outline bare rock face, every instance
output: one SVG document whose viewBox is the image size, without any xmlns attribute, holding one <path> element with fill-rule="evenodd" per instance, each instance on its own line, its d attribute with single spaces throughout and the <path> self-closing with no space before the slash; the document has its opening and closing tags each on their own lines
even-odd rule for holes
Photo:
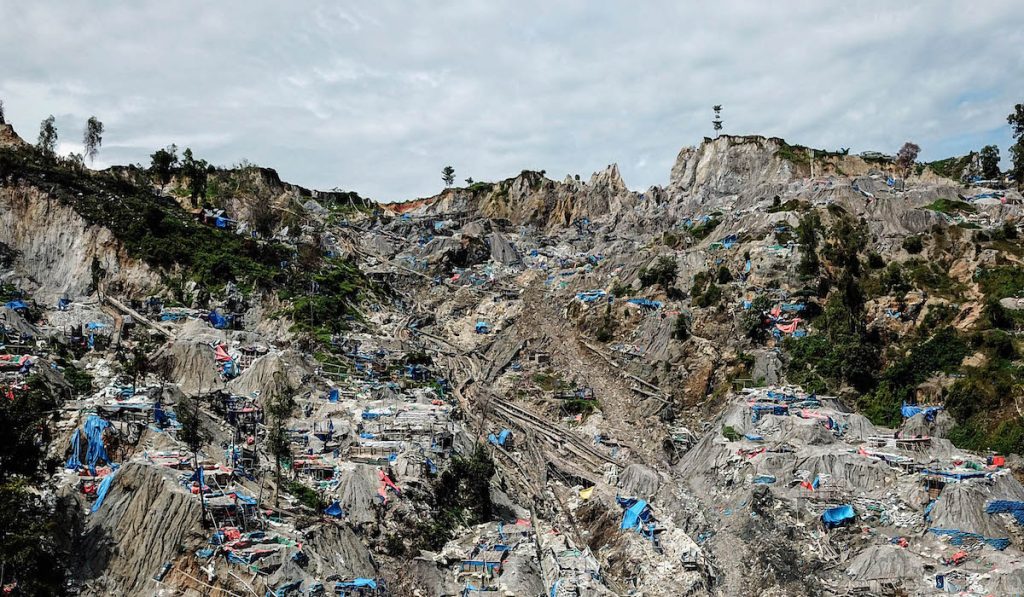
<svg viewBox="0 0 1024 597">
<path fill-rule="evenodd" d="M 71 208 L 33 188 L 25 187 L 0 187 L 0 241 L 21 254 L 16 272 L 39 300 L 50 302 L 65 293 L 73 297 L 87 295 L 93 283 L 92 267 L 94 258 L 105 273 L 104 280 L 108 287 L 119 289 L 127 294 L 145 294 L 157 288 L 160 282 L 160 277 L 145 264 L 129 257 L 111 232 L 105 228 L 89 225 Z"/>
<path fill-rule="evenodd" d="M 707 138 L 701 146 L 681 150 L 672 169 L 668 191 L 674 195 L 699 191 L 709 196 L 737 194 L 752 187 L 775 183 L 786 183 L 793 175 L 791 163 L 778 155 L 783 144 L 782 140 L 753 136 L 740 137 L 725 135 L 712 140 Z"/>
<path fill-rule="evenodd" d="M 27 147 L 28 143 L 23 140 L 15 131 L 12 125 L 8 124 L 0 123 L 0 147 Z"/>
</svg>

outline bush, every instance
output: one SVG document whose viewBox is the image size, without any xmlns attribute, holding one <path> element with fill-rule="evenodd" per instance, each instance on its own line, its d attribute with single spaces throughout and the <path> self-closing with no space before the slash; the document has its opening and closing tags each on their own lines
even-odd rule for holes
<svg viewBox="0 0 1024 597">
<path fill-rule="evenodd" d="M 678 267 L 674 257 L 663 256 L 658 258 L 655 264 L 649 268 L 644 268 L 639 271 L 639 278 L 642 287 L 646 287 L 656 284 L 658 284 L 665 288 L 672 286 L 676 282 Z"/>
<path fill-rule="evenodd" d="M 915 235 L 905 237 L 902 243 L 902 248 L 911 254 L 919 254 L 923 249 L 923 242 L 920 236 Z"/>
<path fill-rule="evenodd" d="M 682 313 L 676 317 L 672 337 L 682 342 L 690 338 L 690 319 L 688 315 Z"/>
</svg>

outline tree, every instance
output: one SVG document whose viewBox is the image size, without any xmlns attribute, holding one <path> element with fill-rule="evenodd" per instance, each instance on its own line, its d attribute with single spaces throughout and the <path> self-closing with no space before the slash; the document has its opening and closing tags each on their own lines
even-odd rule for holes
<svg viewBox="0 0 1024 597">
<path fill-rule="evenodd" d="M 58 139 L 58 134 L 55 125 L 55 117 L 51 115 L 41 122 L 39 134 L 37 143 L 37 147 L 46 155 L 51 156 L 55 153 Z"/>
<path fill-rule="evenodd" d="M 166 148 L 158 150 L 151 155 L 151 161 L 150 172 L 156 176 L 162 187 L 169 183 L 174 170 L 178 164 L 177 150 L 176 145 L 172 144 Z"/>
<path fill-rule="evenodd" d="M 982 173 L 982 177 L 987 180 L 997 179 L 1000 175 L 1000 171 L 999 166 L 1000 156 L 998 147 L 994 145 L 987 145 L 980 150 L 980 157 Z"/>
<path fill-rule="evenodd" d="M 673 285 L 677 278 L 678 268 L 675 258 L 668 256 L 662 256 L 649 268 L 641 268 L 638 273 L 638 277 L 642 287 L 647 287 L 655 284 L 659 284 L 666 289 Z"/>
<path fill-rule="evenodd" d="M 274 376 L 274 383 L 265 405 L 268 420 L 267 447 L 268 453 L 274 458 L 275 476 L 274 505 L 276 509 L 279 504 L 279 492 L 281 485 L 281 461 L 291 457 L 290 446 L 290 441 L 285 428 L 285 421 L 291 414 L 294 405 L 282 372 L 278 371 Z"/>
<path fill-rule="evenodd" d="M 472 177 L 468 177 L 465 179 L 465 183 L 470 186 L 474 184 L 474 181 Z"/>
<path fill-rule="evenodd" d="M 455 177 L 455 171 L 452 166 L 448 165 L 443 168 L 442 173 L 442 179 L 446 187 L 450 187 L 454 183 Z"/>
<path fill-rule="evenodd" d="M 145 377 L 149 369 L 148 357 L 143 349 L 136 347 L 132 351 L 125 365 L 126 372 L 132 379 L 132 384 L 133 392 L 136 388 L 137 382 L 139 377 Z"/>
<path fill-rule="evenodd" d="M 1024 185 L 1024 103 L 1016 105 L 1012 114 L 1008 115 L 1007 120 L 1011 126 L 1012 134 L 1016 141 L 1014 145 L 1010 147 L 1010 152 L 1013 166 L 1011 171 L 1019 189 Z"/>
<path fill-rule="evenodd" d="M 198 453 L 211 438 L 210 433 L 202 426 L 202 415 L 199 396 L 183 395 L 176 406 L 175 413 L 177 420 L 181 427 L 177 434 L 178 439 L 184 443 L 193 455 L 193 471 L 199 471 Z M 202 523 L 206 524 L 206 515 L 204 494 L 200 485 L 199 491 L 202 514 Z M 202 392 L 204 375 L 200 373 L 200 392 Z"/>
<path fill-rule="evenodd" d="M 801 260 L 798 266 L 798 271 L 802 276 L 809 277 L 816 276 L 819 272 L 820 264 L 817 252 L 818 240 L 817 231 L 821 226 L 820 218 L 816 213 L 812 212 L 800 220 L 797 230 L 798 241 L 801 248 Z"/>
<path fill-rule="evenodd" d="M 83 138 L 85 156 L 89 161 L 91 165 L 102 144 L 102 135 L 104 132 L 104 125 L 94 115 L 88 119 Z"/>
<path fill-rule="evenodd" d="M 910 169 L 914 166 L 921 148 L 917 144 L 907 141 L 901 148 L 897 154 L 896 159 L 896 165 L 901 170 L 901 175 L 904 179 L 909 175 Z"/>
<path fill-rule="evenodd" d="M 194 159 L 193 154 L 190 148 L 186 148 L 183 154 L 183 158 L 181 168 L 183 175 L 188 178 L 188 187 L 193 207 L 197 206 L 197 199 L 200 197 L 205 197 L 208 178 L 209 164 L 204 160 L 200 159 L 198 160 Z"/>
<path fill-rule="evenodd" d="M 7 430 L 0 437 L 0 567 L 4 569 L 3 585 L 14 585 L 16 595 L 50 595 L 65 594 L 68 555 L 61 551 L 61 534 L 69 525 L 61 514 L 65 505 L 59 497 L 56 505 L 43 500 L 39 488 L 31 485 L 42 483 L 55 472 L 57 461 L 46 457 L 51 439 L 50 430 L 59 401 L 41 381 L 33 376 L 29 378 L 26 389 L 17 390 L 14 400 L 0 399 L 0 428 Z"/>
</svg>

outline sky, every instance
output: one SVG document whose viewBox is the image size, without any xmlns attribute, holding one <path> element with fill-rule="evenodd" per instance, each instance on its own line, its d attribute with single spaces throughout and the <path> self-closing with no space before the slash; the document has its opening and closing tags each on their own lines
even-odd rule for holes
<svg viewBox="0 0 1024 597">
<path fill-rule="evenodd" d="M 678 151 L 712 135 L 712 104 L 723 105 L 724 133 L 769 135 L 816 148 L 895 151 L 908 139 L 920 144 L 922 160 L 938 159 L 997 143 L 1006 167 L 1010 133 L 1005 117 L 1024 97 L 1024 7 L 1019 0 L 951 1 L 662 1 L 440 0 L 396 2 L 147 1 L 0 0 L 0 94 L 9 121 L 24 138 L 34 142 L 41 119 L 55 115 L 62 152 L 81 152 L 82 131 L 89 116 L 96 115 L 107 128 L 95 168 L 121 163 L 148 163 L 151 152 L 172 142 L 219 166 L 247 161 L 277 169 L 283 179 L 312 188 L 353 190 L 382 202 L 433 195 L 443 187 L 440 169 L 452 164 L 458 180 L 500 180 L 526 169 L 546 170 L 548 177 L 584 176 L 616 162 L 628 187 L 639 190 L 666 184 Z"/>
</svg>

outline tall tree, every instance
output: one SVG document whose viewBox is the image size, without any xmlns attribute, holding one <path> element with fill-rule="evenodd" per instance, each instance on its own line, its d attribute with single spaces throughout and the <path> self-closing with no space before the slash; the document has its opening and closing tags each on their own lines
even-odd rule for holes
<svg viewBox="0 0 1024 597">
<path fill-rule="evenodd" d="M 200 398 L 187 395 L 183 395 L 174 409 L 177 420 L 181 427 L 178 433 L 178 439 L 184 443 L 193 456 L 193 472 L 199 471 L 198 453 L 211 438 L 210 433 L 202 426 L 202 413 L 200 403 Z M 202 516 L 202 523 L 206 524 L 206 514 L 204 494 L 200 483 L 199 493 L 201 502 Z M 200 394 L 203 388 L 203 377 L 200 373 Z"/>
<path fill-rule="evenodd" d="M 999 166 L 1000 156 L 998 147 L 994 145 L 987 145 L 981 149 L 980 154 L 982 177 L 987 180 L 997 179 L 1000 175 L 1000 171 Z"/>
<path fill-rule="evenodd" d="M 158 150 L 151 155 L 151 161 L 150 172 L 155 175 L 162 186 L 170 182 L 174 170 L 178 164 L 177 149 L 176 145 L 172 144 L 166 148 Z"/>
<path fill-rule="evenodd" d="M 896 164 L 900 171 L 901 175 L 904 179 L 909 175 L 911 168 L 915 165 L 920 149 L 917 144 L 907 141 L 901 148 L 897 154 L 896 159 Z"/>
<path fill-rule="evenodd" d="M 88 119 L 83 137 L 83 141 L 85 156 L 92 165 L 102 143 L 102 136 L 104 132 L 104 125 L 94 115 Z"/>
<path fill-rule="evenodd" d="M 195 159 L 190 148 L 186 148 L 183 154 L 182 167 L 182 174 L 188 178 L 188 185 L 192 206 L 197 207 L 199 197 L 205 198 L 208 176 L 209 165 L 205 160 L 199 159 Z"/>
<path fill-rule="evenodd" d="M 267 444 L 267 450 L 274 460 L 275 474 L 274 507 L 278 507 L 281 482 L 281 462 L 291 458 L 290 441 L 285 428 L 285 421 L 291 414 L 294 405 L 282 373 L 279 371 L 274 374 L 274 383 L 265 405 L 268 423 Z"/>
<path fill-rule="evenodd" d="M 1013 166 L 1011 171 L 1017 184 L 1018 188 L 1024 188 L 1024 103 L 1016 105 L 1012 114 L 1008 115 L 1007 120 L 1011 127 L 1012 133 L 1016 141 L 1014 145 L 1011 146 L 1010 151 Z"/>
<path fill-rule="evenodd" d="M 446 187 L 450 187 L 454 183 L 455 177 L 455 171 L 452 166 L 448 165 L 443 168 L 442 173 L 442 179 Z"/>
<path fill-rule="evenodd" d="M 58 135 L 55 125 L 55 117 L 51 115 L 40 123 L 40 129 L 37 143 L 37 147 L 43 152 L 48 155 L 53 155 L 56 150 Z"/>
</svg>

